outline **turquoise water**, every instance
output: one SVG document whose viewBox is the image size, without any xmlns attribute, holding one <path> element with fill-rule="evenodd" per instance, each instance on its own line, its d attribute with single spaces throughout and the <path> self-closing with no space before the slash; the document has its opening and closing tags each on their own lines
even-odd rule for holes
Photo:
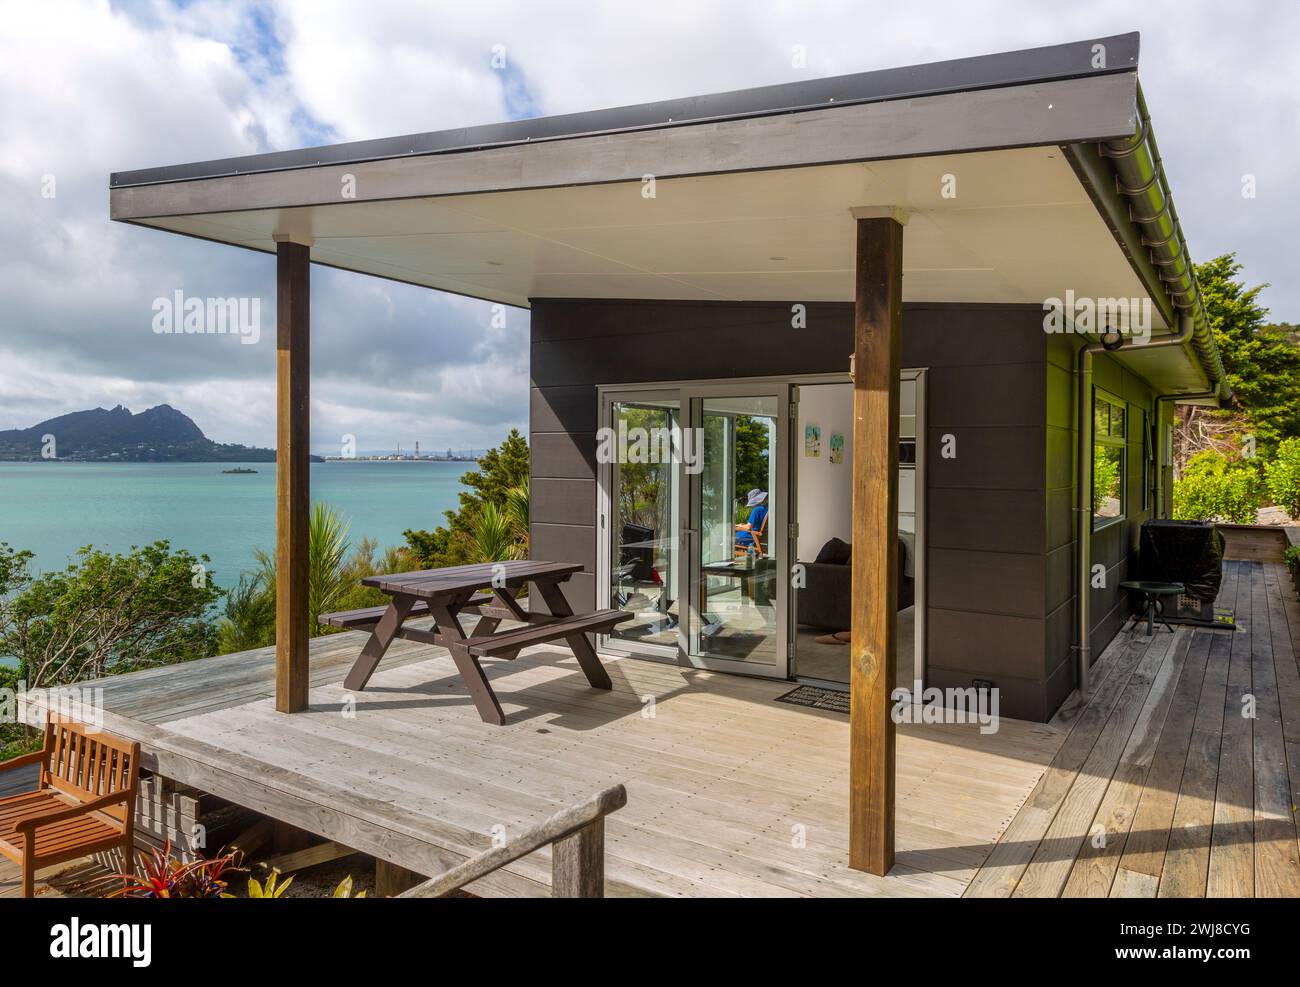
<svg viewBox="0 0 1300 987">
<path fill-rule="evenodd" d="M 274 548 L 275 464 L 189 463 L 0 463 L 0 540 L 35 553 L 34 569 L 48 571 L 64 568 L 80 546 L 88 544 L 116 552 L 164 538 L 175 547 L 210 556 L 210 571 L 220 588 L 233 587 L 240 572 L 254 568 L 254 548 Z M 376 538 L 382 548 L 403 543 L 402 532 L 408 528 L 431 528 L 443 520 L 443 511 L 457 507 L 461 475 L 476 468 L 472 462 L 322 462 L 310 466 L 311 497 L 341 509 L 351 519 L 350 540 Z M 225 475 L 221 471 L 239 465 L 259 470 L 255 475 Z"/>
</svg>

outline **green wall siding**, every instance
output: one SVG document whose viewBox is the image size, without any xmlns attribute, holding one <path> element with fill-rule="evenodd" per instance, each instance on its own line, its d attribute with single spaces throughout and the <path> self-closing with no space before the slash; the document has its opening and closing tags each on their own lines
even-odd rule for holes
<svg viewBox="0 0 1300 987">
<path fill-rule="evenodd" d="M 1077 473 L 1077 394 L 1075 384 L 1076 355 L 1082 343 L 1078 336 L 1048 336 L 1047 351 L 1046 419 L 1048 432 L 1047 465 L 1047 580 L 1045 585 L 1047 702 L 1054 711 L 1075 687 L 1076 671 L 1072 660 L 1075 637 L 1075 480 Z M 1155 416 L 1158 402 L 1151 386 L 1104 353 L 1093 358 L 1093 386 L 1123 400 L 1126 410 L 1125 518 L 1092 532 L 1091 564 L 1106 566 L 1105 586 L 1091 590 L 1091 620 L 1090 645 L 1094 662 L 1110 642 L 1130 612 L 1128 594 L 1119 589 L 1119 582 L 1136 577 L 1141 524 L 1156 514 L 1154 496 L 1149 498 L 1146 510 L 1142 505 L 1142 412 Z M 1167 466 L 1162 473 L 1167 514 L 1172 472 Z"/>
</svg>

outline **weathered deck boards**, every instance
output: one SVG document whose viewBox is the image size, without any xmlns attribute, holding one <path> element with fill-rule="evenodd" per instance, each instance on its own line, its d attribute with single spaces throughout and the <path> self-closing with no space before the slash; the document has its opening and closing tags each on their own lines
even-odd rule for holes
<svg viewBox="0 0 1300 987">
<path fill-rule="evenodd" d="M 433 874 L 490 845 L 494 831 L 508 836 L 616 781 L 627 785 L 629 805 L 607 821 L 607 892 L 612 895 L 723 896 L 959 896 L 1058 750 L 1064 728 L 1004 720 L 1000 732 L 984 737 L 974 725 L 902 725 L 898 741 L 898 851 L 896 868 L 884 879 L 848 869 L 848 717 L 774 702 L 791 684 L 690 670 L 645 661 L 607 660 L 613 691 L 590 689 L 571 654 L 557 647 L 538 648 L 511 662 L 488 660 L 484 666 L 509 720 L 504 728 L 482 724 L 445 650 L 405 641 L 395 644 L 364 693 L 348 694 L 340 684 L 365 638 L 354 632 L 313 639 L 310 709 L 287 716 L 273 709 L 273 656 L 270 648 L 106 680 L 106 729 L 142 741 L 144 766 L 418 872 Z M 482 894 L 545 895 L 549 887 L 549 856 L 543 850 L 472 889 Z"/>
<path fill-rule="evenodd" d="M 1296 807 L 1300 802 L 1300 675 L 1296 646 L 1300 641 L 1300 610 L 1282 566 L 1254 561 L 1228 561 L 1219 604 L 1236 608 L 1237 631 L 1181 627 L 1176 635 L 1116 639 L 1099 663 L 1093 695 L 1082 709 L 1064 709 L 1053 723 L 1070 731 L 1054 761 L 965 892 L 966 896 L 1243 896 L 1300 897 L 1300 859 Z"/>
<path fill-rule="evenodd" d="M 29 765 L 0 773 L 0 798 L 19 793 L 33 790 L 38 786 L 40 770 L 39 765 Z"/>
<path fill-rule="evenodd" d="M 100 896 L 106 893 L 110 885 L 99 886 L 94 883 L 108 875 L 106 870 L 88 859 L 49 866 L 37 871 L 34 889 L 36 898 L 50 898 Z M 0 899 L 21 898 L 21 878 L 19 866 L 0 856 Z"/>
</svg>

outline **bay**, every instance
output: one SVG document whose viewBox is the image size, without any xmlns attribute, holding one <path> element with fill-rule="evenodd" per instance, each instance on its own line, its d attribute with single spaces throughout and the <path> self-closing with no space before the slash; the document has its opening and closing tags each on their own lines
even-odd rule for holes
<svg viewBox="0 0 1300 987">
<path fill-rule="evenodd" d="M 0 541 L 34 552 L 33 570 L 54 571 L 67 566 L 80 546 L 89 544 L 118 553 L 165 538 L 176 548 L 210 556 L 209 571 L 221 589 L 233 587 L 240 573 L 255 568 L 254 549 L 274 550 L 275 464 L 193 463 L 78 463 L 53 461 L 34 463 L 0 462 Z M 351 522 L 349 538 L 355 545 L 364 537 L 378 539 L 380 549 L 404 543 L 402 532 L 409 528 L 432 528 L 443 521 L 443 511 L 457 508 L 462 475 L 477 468 L 473 462 L 355 461 L 310 464 L 311 498 L 340 509 Z M 256 474 L 224 474 L 222 470 L 238 466 L 257 470 Z"/>
</svg>

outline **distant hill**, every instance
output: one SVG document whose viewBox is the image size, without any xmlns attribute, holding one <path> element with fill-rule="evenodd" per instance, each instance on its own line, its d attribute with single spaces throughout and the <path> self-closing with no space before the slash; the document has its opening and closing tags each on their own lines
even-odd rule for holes
<svg viewBox="0 0 1300 987">
<path fill-rule="evenodd" d="M 109 410 L 99 408 L 67 414 L 37 424 L 29 428 L 0 431 L 0 460 L 37 460 L 50 457 L 41 455 L 48 443 L 46 436 L 54 436 L 54 457 L 62 460 L 150 462 L 180 461 L 197 462 L 275 462 L 275 450 L 213 442 L 187 415 L 165 404 L 134 414 L 121 405 Z"/>
</svg>

